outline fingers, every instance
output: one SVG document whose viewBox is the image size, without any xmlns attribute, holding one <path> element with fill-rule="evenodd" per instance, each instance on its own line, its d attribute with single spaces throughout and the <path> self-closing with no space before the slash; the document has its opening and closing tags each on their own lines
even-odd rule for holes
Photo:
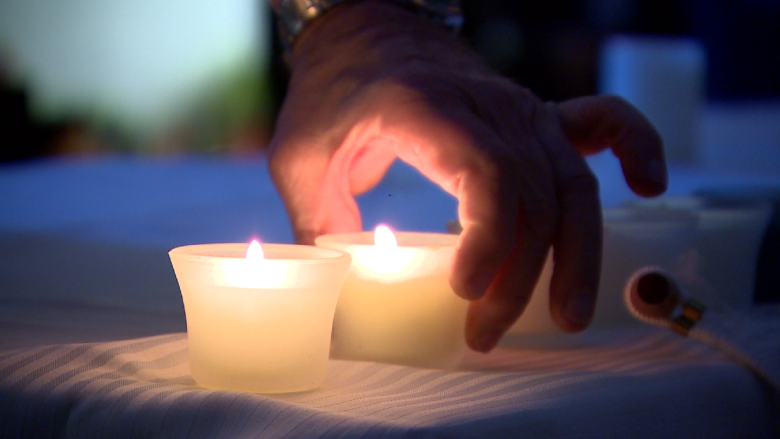
<svg viewBox="0 0 780 439">
<path fill-rule="evenodd" d="M 527 225 L 528 218 L 521 206 L 518 217 L 516 233 L 506 241 L 514 243 L 510 253 L 484 296 L 470 304 L 467 316 L 465 335 L 467 343 L 472 349 L 481 352 L 487 352 L 493 349 L 526 308 L 544 263 L 550 240 L 535 235 Z"/>
<path fill-rule="evenodd" d="M 540 146 L 532 138 L 512 137 L 524 145 L 510 145 L 492 129 L 476 118 L 449 114 L 446 118 L 424 109 L 405 122 L 403 132 L 406 137 L 399 140 L 401 158 L 415 166 L 459 199 L 459 218 L 463 227 L 457 246 L 450 277 L 451 286 L 460 296 L 471 300 L 466 326 L 466 341 L 472 349 L 485 352 L 493 348 L 508 329 L 524 311 L 542 268 L 556 227 L 556 204 L 552 171 Z"/>
<path fill-rule="evenodd" d="M 554 250 L 554 272 L 550 287 L 550 310 L 552 318 L 563 331 L 574 332 L 586 328 L 592 319 L 595 308 L 601 261 L 601 211 L 596 180 L 579 154 L 564 135 L 554 110 L 546 107 L 534 121 L 535 139 L 524 139 L 523 150 L 546 151 L 549 173 L 539 169 L 532 181 L 519 181 L 518 194 L 530 191 L 547 175 L 555 177 L 546 184 L 555 189 L 539 199 L 525 197 L 520 204 L 512 250 L 484 297 L 471 303 L 467 320 L 466 339 L 472 349 L 485 352 L 493 348 L 504 334 L 524 311 L 542 268 L 552 239 Z M 549 209 L 533 209 L 543 200 L 547 203 Z M 539 224 L 549 224 L 547 230 Z"/>
<path fill-rule="evenodd" d="M 598 290 L 601 264 L 602 233 L 601 212 L 595 178 L 582 174 L 565 180 L 560 187 L 559 199 L 561 210 L 559 229 L 553 243 L 553 256 L 554 268 L 549 290 L 551 317 L 559 328 L 568 332 L 576 332 L 585 329 L 591 322 L 595 309 Z"/>
<path fill-rule="evenodd" d="M 621 98 L 612 96 L 590 96 L 567 101 L 557 105 L 563 130 L 577 149 L 584 154 L 592 154 L 610 147 L 620 161 L 628 185 L 636 193 L 643 196 L 655 196 L 665 191 L 667 186 L 667 174 L 661 137 L 641 112 Z"/>
<path fill-rule="evenodd" d="M 592 319 L 595 308 L 598 289 L 601 261 L 602 231 L 601 211 L 597 181 L 582 157 L 564 135 L 558 123 L 555 108 L 548 104 L 545 114 L 537 124 L 539 138 L 550 155 L 550 161 L 554 169 L 559 207 L 559 225 L 553 244 L 553 254 L 554 268 L 549 291 L 551 316 L 560 329 L 569 332 L 581 331 L 586 328 Z"/>
<path fill-rule="evenodd" d="M 517 196 L 513 195 L 509 185 L 501 186 L 499 176 L 494 175 L 495 171 L 476 168 L 467 170 L 462 173 L 458 187 L 459 217 L 463 230 L 460 236 L 450 278 L 452 286 L 458 294 L 467 299 L 472 300 L 482 297 L 491 285 L 511 250 L 511 239 L 507 238 L 514 235 L 517 207 Z"/>
<path fill-rule="evenodd" d="M 395 137 L 400 158 L 414 166 L 430 179 L 458 198 L 458 214 L 463 230 L 459 238 L 450 274 L 450 284 L 458 295 L 470 300 L 478 299 L 484 295 L 508 257 L 512 246 L 512 240 L 506 237 L 514 237 L 518 202 L 517 185 L 512 178 L 512 173 L 502 167 L 511 160 L 499 158 L 507 153 L 507 148 L 496 135 L 479 120 L 470 116 L 467 112 L 457 113 L 450 112 L 445 118 L 439 110 L 434 111 L 424 106 L 415 106 L 407 109 L 396 119 L 388 120 L 390 135 Z"/>
<path fill-rule="evenodd" d="M 503 172 L 511 174 L 513 178 L 504 178 L 503 196 L 497 198 L 494 206 L 497 214 L 512 222 L 505 225 L 503 231 L 472 227 L 471 231 L 480 233 L 479 239 L 489 242 L 488 236 L 501 241 L 483 250 L 501 257 L 499 270 L 494 272 L 489 284 L 484 278 L 476 277 L 483 284 L 469 284 L 472 289 L 470 298 L 474 299 L 470 305 L 466 325 L 466 341 L 472 349 L 482 352 L 491 350 L 525 310 L 541 271 L 557 224 L 556 212 L 557 207 L 551 170 L 541 148 L 533 138 L 514 137 L 516 144 L 511 147 L 517 154 L 508 162 L 512 165 L 501 168 Z M 463 194 L 460 198 L 463 212 L 474 207 L 470 203 L 464 207 L 465 202 L 482 197 L 488 194 L 478 192 L 478 187 L 471 188 L 463 184 Z M 478 246 L 468 247 L 463 243 L 461 259 L 462 266 L 455 266 L 453 270 L 465 270 L 471 262 L 470 253 Z M 504 249 L 510 246 L 508 254 L 495 249 Z M 475 273 L 487 277 L 489 271 Z"/>
<path fill-rule="evenodd" d="M 458 294 L 472 301 L 468 312 L 465 333 L 467 343 L 474 350 L 486 352 L 493 348 L 504 334 L 525 309 L 542 267 L 550 240 L 544 233 L 537 233 L 535 226 L 548 220 L 525 206 L 534 206 L 536 202 L 526 202 L 521 191 L 533 192 L 530 186 L 514 175 L 518 169 L 512 166 L 498 166 L 494 164 L 464 169 L 458 184 L 459 214 L 463 228 L 458 244 L 450 278 L 451 285 Z M 506 146 L 495 144 L 486 147 L 502 148 Z M 490 138 L 484 133 L 483 141 Z"/>
</svg>

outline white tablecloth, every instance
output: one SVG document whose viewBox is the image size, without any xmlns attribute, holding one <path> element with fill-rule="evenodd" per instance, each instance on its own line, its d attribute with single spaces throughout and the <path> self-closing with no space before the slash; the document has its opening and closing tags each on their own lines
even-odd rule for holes
<svg viewBox="0 0 780 439">
<path fill-rule="evenodd" d="M 327 378 L 320 390 L 295 394 L 262 395 L 200 389 L 191 379 L 188 368 L 186 334 L 176 334 L 108 343 L 47 346 L 10 352 L 0 356 L 0 423 L 3 437 L 194 437 L 556 437 L 709 437 L 776 437 L 780 432 L 780 398 L 752 374 L 706 346 L 667 332 L 636 330 L 628 332 L 586 334 L 565 349 L 501 349 L 486 356 L 471 354 L 456 371 L 430 370 L 367 362 L 331 360 Z"/>
</svg>

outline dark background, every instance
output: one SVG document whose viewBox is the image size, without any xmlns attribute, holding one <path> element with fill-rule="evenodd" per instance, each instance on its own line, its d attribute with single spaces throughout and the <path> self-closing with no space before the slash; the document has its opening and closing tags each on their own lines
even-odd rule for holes
<svg viewBox="0 0 780 439">
<path fill-rule="evenodd" d="M 466 20 L 461 36 L 497 70 L 532 90 L 545 100 L 560 100 L 598 92 L 599 50 L 605 38 L 618 34 L 697 38 L 705 47 L 708 59 L 706 97 L 709 103 L 742 103 L 778 101 L 780 94 L 780 0 L 764 0 L 463 0 L 462 7 Z M 97 130 L 77 115 L 57 120 L 39 120 L 29 114 L 29 91 L 6 78 L 0 65 L 0 135 L 4 141 L 0 151 L 0 162 L 9 162 L 56 154 L 108 152 L 133 152 L 142 150 L 118 130 L 102 128 Z M 207 105 L 183 128 L 151 140 L 177 152 L 232 152 L 211 149 L 215 144 L 238 145 L 240 150 L 261 151 L 265 146 L 272 130 L 274 117 L 283 98 L 287 71 L 282 61 L 275 26 L 268 26 L 264 31 L 271 33 L 273 49 L 269 64 L 264 67 L 262 107 L 258 109 L 252 126 L 221 128 L 214 106 Z M 271 11 L 264 0 L 257 0 L 268 23 L 274 23 Z M 212 132 L 203 134 L 203 126 L 218 125 Z"/>
</svg>

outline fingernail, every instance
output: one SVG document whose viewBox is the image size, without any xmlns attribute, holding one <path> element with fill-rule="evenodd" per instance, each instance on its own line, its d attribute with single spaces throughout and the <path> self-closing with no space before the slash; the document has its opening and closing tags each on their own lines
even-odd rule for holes
<svg viewBox="0 0 780 439">
<path fill-rule="evenodd" d="M 573 323 L 583 326 L 587 326 L 591 322 L 593 311 L 593 304 L 591 300 L 586 298 L 591 296 L 584 294 L 578 294 L 571 297 L 566 303 L 563 309 L 563 313 L 567 319 Z"/>
<path fill-rule="evenodd" d="M 492 283 L 494 277 L 493 274 L 485 271 L 478 271 L 469 278 L 466 284 L 466 299 L 473 300 L 478 299 L 483 296 Z"/>
<path fill-rule="evenodd" d="M 503 332 L 497 329 L 491 328 L 482 331 L 469 340 L 469 346 L 476 351 L 485 353 L 493 349 L 498 343 L 503 335 Z"/>
</svg>

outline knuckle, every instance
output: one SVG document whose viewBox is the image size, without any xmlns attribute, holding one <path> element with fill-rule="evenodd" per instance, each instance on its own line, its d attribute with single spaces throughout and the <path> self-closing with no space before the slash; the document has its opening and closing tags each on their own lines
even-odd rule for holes
<svg viewBox="0 0 780 439">
<path fill-rule="evenodd" d="M 621 114 L 629 108 L 634 108 L 627 100 L 622 97 L 615 95 L 604 95 L 600 96 L 600 100 L 602 107 L 602 112 L 609 113 L 617 114 Z"/>
</svg>

